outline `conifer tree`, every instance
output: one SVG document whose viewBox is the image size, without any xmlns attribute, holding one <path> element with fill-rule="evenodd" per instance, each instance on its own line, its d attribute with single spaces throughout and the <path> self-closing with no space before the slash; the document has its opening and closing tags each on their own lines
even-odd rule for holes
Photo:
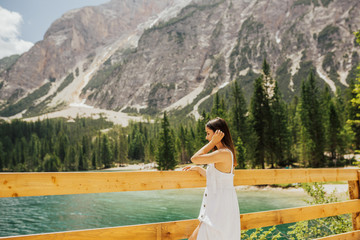
<svg viewBox="0 0 360 240">
<path fill-rule="evenodd" d="M 165 110 L 164 113 L 161 125 L 161 129 L 158 144 L 156 159 L 158 165 L 158 169 L 161 170 L 173 170 L 177 164 L 175 158 L 175 154 L 174 137 L 171 131 L 169 122 Z"/>
<path fill-rule="evenodd" d="M 106 134 L 102 134 L 101 143 L 101 150 L 100 148 L 101 155 L 101 159 L 105 166 L 105 168 L 107 168 L 111 167 L 112 154 L 111 149 L 111 144 L 107 135 Z"/>
<path fill-rule="evenodd" d="M 52 154 L 46 154 L 44 158 L 43 165 L 43 170 L 47 172 L 58 172 L 60 170 L 61 164 L 60 159 L 56 156 Z"/>
<path fill-rule="evenodd" d="M 232 114 L 231 121 L 235 131 L 234 138 L 240 137 L 242 139 L 246 142 L 247 142 L 247 138 L 249 133 L 248 128 L 249 130 L 246 114 L 247 116 L 247 104 L 243 95 L 242 89 L 239 87 L 237 82 L 235 81 L 234 85 L 232 87 L 232 100 L 233 98 Z"/>
<path fill-rule="evenodd" d="M 219 94 L 217 91 L 214 96 L 212 109 L 211 110 L 211 114 L 212 118 L 219 117 L 220 113 L 221 110 L 219 109 L 221 108 L 220 103 L 220 99 Z"/>
<path fill-rule="evenodd" d="M 121 164 L 125 164 L 127 162 L 128 158 L 128 145 L 126 133 L 125 134 L 124 130 L 121 130 L 119 137 L 119 163 Z"/>
<path fill-rule="evenodd" d="M 354 138 L 353 143 L 354 141 L 354 150 L 360 149 L 360 106 L 359 101 L 356 101 L 358 93 L 360 93 L 358 85 L 360 84 L 355 84 L 355 80 L 351 80 L 349 85 L 347 97 L 347 115 L 348 123 L 351 127 L 351 129 L 353 132 Z"/>
<path fill-rule="evenodd" d="M 244 169 L 245 169 L 246 155 L 246 148 L 244 146 L 243 142 L 240 137 L 238 137 L 235 145 L 237 152 L 236 156 L 238 164 L 237 168 Z"/>
<path fill-rule="evenodd" d="M 263 86 L 263 77 L 260 77 L 255 80 L 254 91 L 251 102 L 251 113 L 250 117 L 251 124 L 255 134 L 256 138 L 254 145 L 254 154 L 255 162 L 252 164 L 255 166 L 260 166 L 261 168 L 265 168 L 265 158 L 267 147 L 267 133 L 269 125 L 270 111 L 269 103 Z"/>
<path fill-rule="evenodd" d="M 271 118 L 272 122 L 271 127 L 273 131 L 271 136 L 268 137 L 272 139 L 273 146 L 272 144 L 270 151 L 272 151 L 274 158 L 274 163 L 280 166 L 285 166 L 290 164 L 289 160 L 290 146 L 290 135 L 288 127 L 288 115 L 286 109 L 286 105 L 281 96 L 278 86 L 277 82 L 275 82 L 275 86 L 273 96 L 271 100 Z"/>
<path fill-rule="evenodd" d="M 41 158 L 41 144 L 39 139 L 36 133 L 32 133 L 30 140 L 30 156 L 31 160 L 29 163 L 29 171 L 36 171 L 36 168 L 38 168 L 40 161 L 39 161 Z"/>
<path fill-rule="evenodd" d="M 66 149 L 68 148 L 69 142 L 68 136 L 63 132 L 62 131 L 59 135 L 59 144 L 58 148 L 57 155 L 62 163 L 64 163 L 64 161 L 66 153 Z"/>
<path fill-rule="evenodd" d="M 288 123 L 290 142 L 289 163 L 289 165 L 293 163 L 298 161 L 298 149 L 299 149 L 298 145 L 300 141 L 299 140 L 299 135 L 301 122 L 299 112 L 298 114 L 299 108 L 299 100 L 297 96 L 295 96 L 292 101 L 288 108 Z"/>
<path fill-rule="evenodd" d="M 112 161 L 115 162 L 119 162 L 119 160 L 120 148 L 119 143 L 117 138 L 114 139 L 113 150 L 113 157 Z"/>
<path fill-rule="evenodd" d="M 341 122 L 342 127 L 344 127 L 345 123 L 347 119 L 346 112 L 346 106 L 344 98 L 344 95 L 340 87 L 337 87 L 335 97 L 335 106 L 338 113 L 340 113 L 339 118 Z"/>
<path fill-rule="evenodd" d="M 5 163 L 4 165 L 5 162 L 4 160 L 4 156 L 3 145 L 1 141 L 0 140 L 0 172 L 4 170 L 5 166 L 4 167 Z"/>
<path fill-rule="evenodd" d="M 178 149 L 180 161 L 182 163 L 187 163 L 190 157 L 188 152 L 187 151 L 188 140 L 187 137 L 187 133 L 185 129 L 181 123 L 178 135 L 178 139 L 179 143 L 176 145 L 178 145 Z"/>
<path fill-rule="evenodd" d="M 221 97 L 220 102 L 220 107 L 218 115 L 219 114 L 218 116 L 226 120 L 227 120 L 228 116 L 227 111 L 227 106 L 223 97 Z"/>
<path fill-rule="evenodd" d="M 342 149 L 343 144 L 342 143 L 341 134 L 340 136 L 341 125 L 339 117 L 335 106 L 333 102 L 331 101 L 329 105 L 329 109 L 328 114 L 329 123 L 327 135 L 328 140 L 327 141 L 329 150 L 331 154 L 331 159 L 336 161 L 337 157 L 337 152 L 339 149 L 340 153 L 340 154 L 344 152 Z"/>
<path fill-rule="evenodd" d="M 205 125 L 207 122 L 207 114 L 204 119 L 204 116 L 202 119 L 198 119 L 196 123 L 195 141 L 195 149 L 199 149 L 204 145 L 205 145 L 207 141 L 205 137 Z"/>
<path fill-rule="evenodd" d="M 358 67 L 358 72 L 356 81 L 351 81 L 349 87 L 350 93 L 348 94 L 350 99 L 351 99 L 348 103 L 348 124 L 350 124 L 353 132 L 354 132 L 354 145 L 355 145 L 353 150 L 359 150 L 360 148 L 360 63 Z M 359 31 L 355 33 L 357 43 L 360 44 L 360 31 Z"/>
<path fill-rule="evenodd" d="M 269 76 L 270 74 L 270 66 L 267 62 L 265 58 L 263 61 L 262 69 L 265 76 Z"/>
<path fill-rule="evenodd" d="M 94 151 L 92 154 L 91 161 L 92 165 L 92 169 L 97 169 L 97 164 L 98 160 L 97 159 L 97 155 Z"/>
<path fill-rule="evenodd" d="M 82 147 L 83 155 L 87 163 L 90 159 L 91 153 L 91 146 L 90 137 L 88 135 L 84 135 L 82 138 Z"/>
<path fill-rule="evenodd" d="M 85 161 L 83 150 L 83 146 L 79 144 L 77 148 L 78 158 L 78 170 L 81 171 L 86 170 L 87 168 L 86 159 Z"/>
<path fill-rule="evenodd" d="M 303 82 L 301 92 L 301 112 L 300 110 L 301 121 L 303 128 L 303 138 L 302 138 L 304 146 L 303 151 L 310 151 L 306 154 L 309 159 L 309 163 L 311 167 L 320 167 L 325 165 L 324 156 L 324 141 L 323 118 L 322 114 L 320 110 L 320 105 L 319 92 L 315 82 L 315 78 L 312 71 L 311 71 L 307 80 L 308 81 Z"/>
</svg>

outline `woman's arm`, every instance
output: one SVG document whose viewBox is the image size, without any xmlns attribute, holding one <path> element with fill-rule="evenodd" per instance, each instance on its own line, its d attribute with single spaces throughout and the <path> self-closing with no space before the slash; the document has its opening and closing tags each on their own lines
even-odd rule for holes
<svg viewBox="0 0 360 240">
<path fill-rule="evenodd" d="M 206 154 L 215 147 L 216 144 L 211 140 L 211 141 L 204 146 L 197 152 L 191 157 L 191 161 L 194 163 L 196 163 L 195 161 L 200 157 L 205 154 Z"/>
<path fill-rule="evenodd" d="M 216 130 L 210 142 L 208 143 L 204 146 L 197 152 L 191 157 L 191 161 L 196 164 L 206 164 L 219 162 L 223 162 L 226 158 L 227 155 L 230 154 L 228 151 L 215 151 L 211 153 L 207 153 L 211 150 L 220 142 L 224 135 L 225 134 L 218 130 Z"/>
</svg>

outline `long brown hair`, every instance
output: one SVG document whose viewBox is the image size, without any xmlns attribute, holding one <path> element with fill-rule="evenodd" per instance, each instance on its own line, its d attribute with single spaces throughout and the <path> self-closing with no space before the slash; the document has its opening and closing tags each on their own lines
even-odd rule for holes
<svg viewBox="0 0 360 240">
<path fill-rule="evenodd" d="M 206 123 L 206 127 L 207 127 L 213 131 L 219 130 L 223 132 L 224 134 L 224 136 L 221 141 L 222 144 L 227 147 L 232 151 L 234 158 L 234 166 L 238 165 L 237 164 L 236 156 L 235 152 L 235 148 L 233 142 L 228 126 L 225 120 L 221 118 L 217 117 L 217 118 L 211 120 Z M 217 149 L 216 145 L 214 149 Z"/>
</svg>

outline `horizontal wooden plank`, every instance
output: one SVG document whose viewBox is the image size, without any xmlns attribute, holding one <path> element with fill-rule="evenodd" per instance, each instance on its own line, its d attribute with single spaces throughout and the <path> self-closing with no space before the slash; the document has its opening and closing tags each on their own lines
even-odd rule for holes
<svg viewBox="0 0 360 240">
<path fill-rule="evenodd" d="M 358 169 L 326 168 L 320 168 L 318 169 L 270 169 L 260 170 L 262 169 L 254 170 L 236 170 L 235 173 L 234 185 L 252 185 L 275 184 L 293 183 L 316 182 L 343 181 L 358 180 L 357 173 Z"/>
<path fill-rule="evenodd" d="M 188 238 L 199 223 L 197 219 L 180 221 L 138 225 L 96 229 L 44 234 L 9 237 L 4 237 L 0 239 L 6 239 L 39 240 L 52 239 L 56 240 L 61 239 L 76 239 L 80 240 L 84 239 L 131 239 L 135 240 L 146 239 L 179 239 Z M 270 226 L 300 221 L 332 216 L 349 213 L 357 212 L 360 208 L 360 200 L 352 200 L 344 202 L 318 205 L 295 208 L 261 212 L 249 213 L 240 215 L 242 230 L 247 230 L 255 228 Z"/>
<path fill-rule="evenodd" d="M 255 228 L 271 226 L 276 225 L 296 222 L 339 215 L 344 214 L 352 213 L 360 211 L 360 199 L 355 200 L 351 200 L 343 202 L 324 204 L 301 207 L 269 211 L 250 213 L 241 215 L 241 224 L 242 230 L 246 230 Z"/>
<path fill-rule="evenodd" d="M 8 237 L 0 237 L 3 240 L 7 239 L 24 240 L 57 240 L 61 239 L 72 240 L 100 240 L 98 239 L 116 240 L 120 239 L 125 240 L 163 239 L 161 240 L 179 239 L 188 238 L 199 223 L 199 220 L 183 220 L 185 221 L 167 222 L 151 224 L 146 224 L 130 226 L 126 226 L 106 228 L 72 231 L 52 233 L 42 234 L 27 235 Z"/>
<path fill-rule="evenodd" d="M 78 172 L 44 173 L 4 173 L 0 174 L 0 197 L 18 197 L 29 196 L 52 195 L 77 194 L 94 193 L 111 192 L 132 191 L 157 190 L 204 187 L 206 184 L 206 179 L 197 172 L 193 171 L 188 172 L 180 171 L 143 171 L 141 172 Z"/>
<path fill-rule="evenodd" d="M 353 231 L 341 234 L 328 236 L 326 237 L 315 239 L 318 240 L 349 240 L 360 239 L 360 230 L 356 231 Z"/>
<path fill-rule="evenodd" d="M 45 173 L 0 173 L 0 197 L 18 197 L 29 196 L 52 195 L 77 194 L 111 192 L 174 189 L 205 187 L 207 180 L 198 173 L 194 171 L 143 171 L 141 172 L 67 172 Z M 289 183 L 312 182 L 341 181 L 345 181 L 357 180 L 357 169 L 268 169 L 264 170 L 235 170 L 234 185 L 251 185 L 274 184 Z"/>
</svg>

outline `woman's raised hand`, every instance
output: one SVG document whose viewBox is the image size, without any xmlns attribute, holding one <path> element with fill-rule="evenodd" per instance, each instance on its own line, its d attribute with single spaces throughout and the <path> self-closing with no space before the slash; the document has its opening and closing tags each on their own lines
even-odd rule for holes
<svg viewBox="0 0 360 240">
<path fill-rule="evenodd" d="M 221 141 L 225 134 L 220 130 L 216 130 L 213 136 L 212 137 L 211 141 L 216 145 L 217 144 Z"/>
</svg>

